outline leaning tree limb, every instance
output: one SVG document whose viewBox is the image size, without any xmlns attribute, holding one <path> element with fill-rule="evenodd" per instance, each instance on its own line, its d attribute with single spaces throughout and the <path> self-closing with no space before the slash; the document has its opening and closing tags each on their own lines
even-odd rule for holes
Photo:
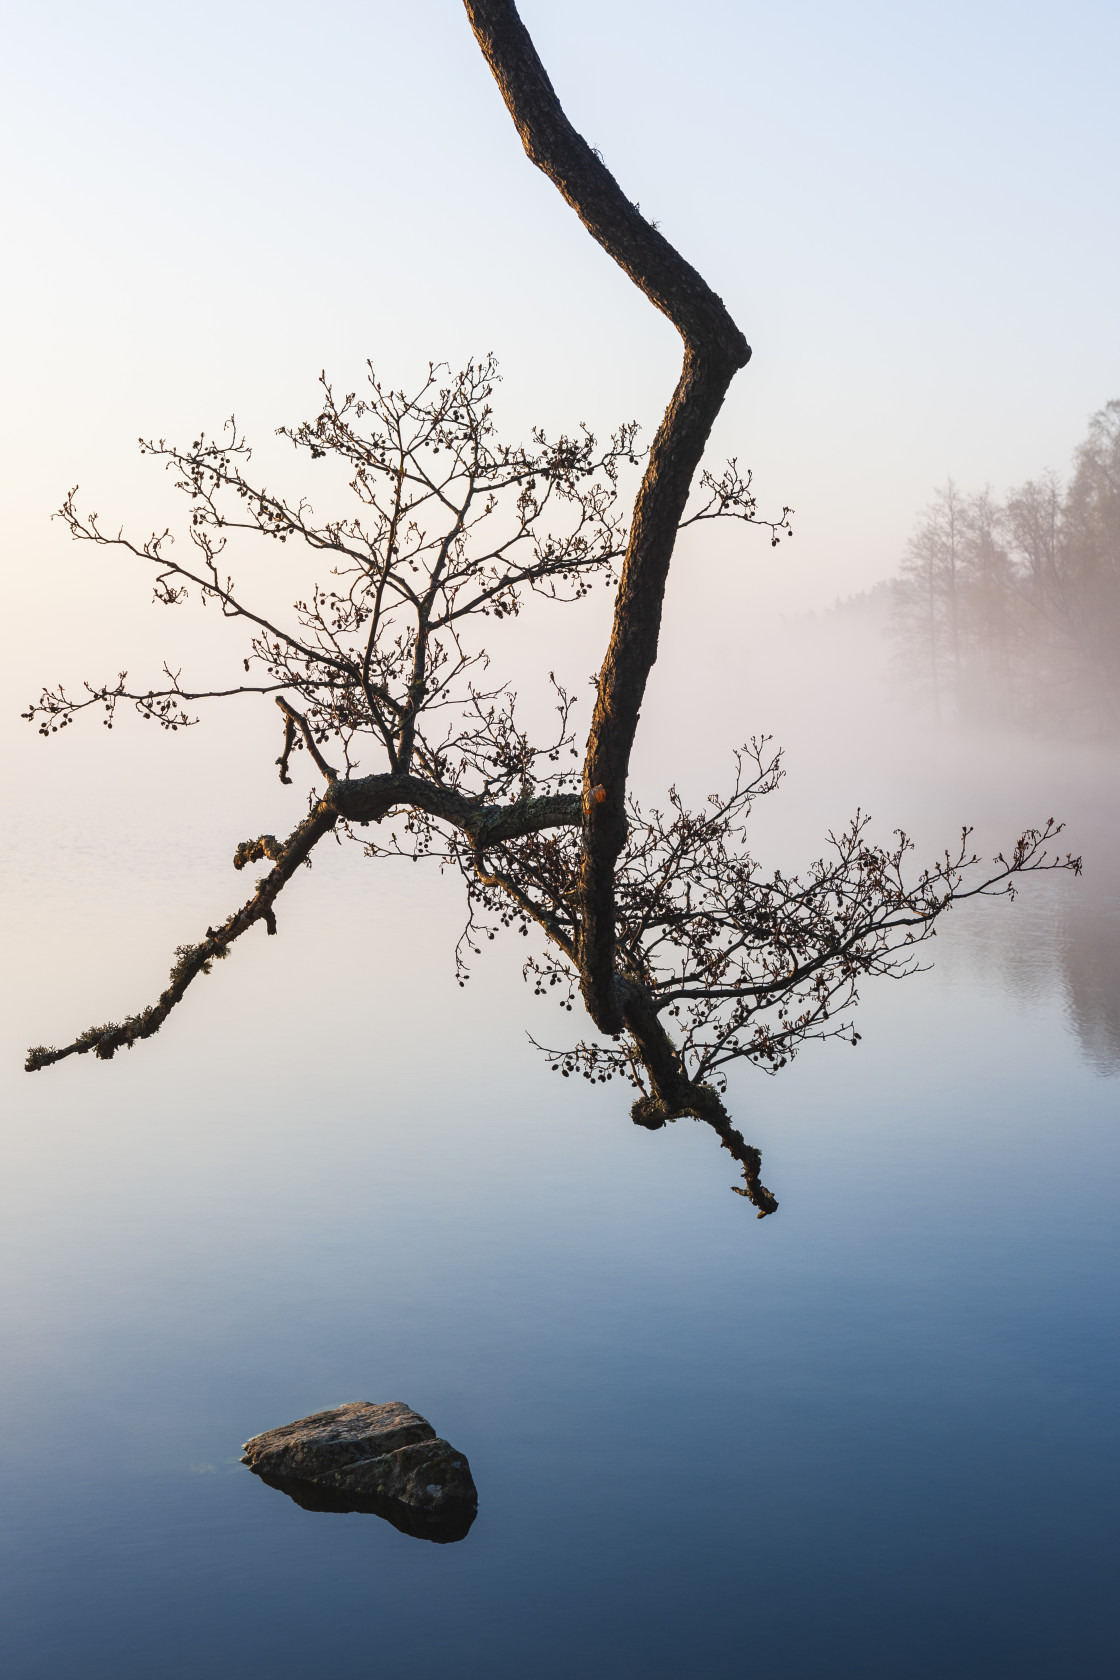
<svg viewBox="0 0 1120 1680">
<path fill-rule="evenodd" d="M 760 1152 L 733 1127 L 719 1093 L 710 1085 L 688 1077 L 681 1052 L 661 1023 L 649 988 L 616 974 L 613 991 L 627 1031 L 639 1053 L 649 1081 L 650 1093 L 636 1101 L 631 1112 L 636 1123 L 650 1130 L 659 1129 L 671 1120 L 687 1115 L 707 1123 L 743 1170 L 744 1187 L 732 1186 L 736 1193 L 745 1196 L 756 1206 L 760 1218 L 777 1210 L 778 1201 L 760 1180 L 762 1162 Z"/>
<path fill-rule="evenodd" d="M 470 908 L 460 947 L 476 932 L 475 906 L 524 934 L 535 923 L 546 943 L 524 966 L 537 991 L 562 983 L 561 1007 L 571 1010 L 576 982 L 604 1042 L 550 1055 L 557 1072 L 607 1080 L 620 1072 L 640 1090 L 631 1117 L 652 1130 L 686 1114 L 707 1123 L 743 1170 L 744 1194 L 763 1217 L 778 1205 L 760 1180 L 761 1158 L 732 1125 L 721 1096 L 725 1064 L 742 1056 L 774 1072 L 808 1039 L 859 1036 L 831 1015 L 855 1002 L 858 976 L 911 972 L 910 950 L 957 899 L 1009 888 L 1021 872 L 1080 866 L 1043 851 L 1057 826 L 1027 832 L 987 881 L 964 883 L 978 861 L 966 843 L 907 886 L 904 834 L 889 852 L 870 843 L 860 814 L 803 877 L 759 874 L 741 827 L 752 798 L 775 787 L 780 772 L 758 741 L 739 755 L 734 793 L 697 815 L 670 790 L 671 812 L 646 815 L 626 795 L 630 755 L 657 642 L 676 530 L 703 518 L 732 517 L 786 531 L 787 519 L 765 522 L 733 460 L 721 478 L 704 472 L 699 507 L 683 518 L 693 478 L 730 381 L 751 352 L 718 296 L 626 198 L 604 164 L 568 122 L 512 2 L 465 0 L 466 10 L 532 161 L 550 177 L 594 237 L 682 335 L 684 366 L 648 457 L 630 522 L 582 770 L 583 793 L 570 792 L 580 751 L 569 722 L 572 697 L 553 675 L 558 723 L 537 741 L 520 726 L 509 684 L 481 678 L 489 656 L 462 634 L 469 617 L 510 617 L 530 591 L 561 603 L 582 600 L 597 577 L 612 583 L 624 538 L 617 469 L 640 464 L 629 422 L 601 448 L 587 429 L 550 440 L 536 428 L 532 450 L 499 443 L 491 419 L 492 357 L 448 378 L 432 364 L 418 393 L 386 390 L 370 368 L 369 393 L 336 401 L 328 385 L 318 418 L 284 434 L 300 449 L 345 460 L 360 512 L 317 525 L 305 497 L 292 504 L 245 476 L 248 446 L 232 424 L 216 439 L 201 436 L 187 451 L 151 443 L 191 502 L 190 541 L 203 560 L 175 561 L 157 534 L 144 543 L 107 535 L 68 498 L 61 515 L 76 538 L 124 548 L 158 567 L 156 600 L 175 606 L 194 590 L 250 629 L 246 675 L 255 660 L 269 680 L 212 693 L 273 693 L 285 721 L 279 780 L 289 784 L 292 753 L 305 750 L 323 781 L 306 817 L 283 842 L 268 834 L 238 846 L 234 867 L 271 862 L 250 899 L 196 945 L 179 947 L 168 987 L 140 1014 L 88 1030 L 67 1046 L 30 1051 L 28 1070 L 90 1051 L 103 1060 L 157 1031 L 193 981 L 259 921 L 275 933 L 275 900 L 322 837 L 409 812 L 406 856 L 434 855 L 463 869 Z M 218 564 L 229 532 L 294 539 L 334 557 L 331 580 L 294 604 L 294 627 L 250 611 Z M 85 699 L 47 689 L 25 715 L 52 735 L 90 706 L 103 706 L 108 728 L 120 700 L 170 731 L 191 723 L 178 673 L 165 666 L 167 689 L 87 684 Z M 386 753 L 387 773 L 360 776 L 356 743 L 371 736 Z M 396 836 L 370 854 L 402 853 Z"/>
<path fill-rule="evenodd" d="M 320 839 L 333 828 L 339 816 L 327 800 L 321 800 L 282 845 L 271 836 L 240 846 L 233 862 L 236 868 L 266 857 L 274 859 L 274 868 L 259 882 L 254 896 L 217 928 L 208 928 L 204 939 L 196 945 L 178 946 L 169 982 L 155 1004 L 120 1022 L 111 1022 L 89 1028 L 70 1043 L 60 1048 L 38 1046 L 29 1050 L 24 1069 L 32 1073 L 72 1055 L 93 1053 L 98 1059 L 109 1060 L 119 1050 L 156 1034 L 197 975 L 209 973 L 213 961 L 226 957 L 233 942 L 258 922 L 263 921 L 270 935 L 276 932 L 274 905 L 277 896 Z"/>
<path fill-rule="evenodd" d="M 283 843 L 270 834 L 241 844 L 233 857 L 235 869 L 267 859 L 275 866 L 258 884 L 254 895 L 217 928 L 209 927 L 202 942 L 177 948 L 169 983 L 154 1004 L 122 1021 L 91 1027 L 61 1048 L 37 1046 L 29 1050 L 24 1068 L 31 1073 L 76 1054 L 92 1054 L 104 1060 L 157 1032 L 194 979 L 209 972 L 213 961 L 226 958 L 233 943 L 258 922 L 264 922 L 269 934 L 276 934 L 275 900 L 300 866 L 309 860 L 312 848 L 342 820 L 362 824 L 380 821 L 396 808 L 418 809 L 459 829 L 479 849 L 554 827 L 577 824 L 581 817 L 579 795 L 547 795 L 496 806 L 471 801 L 456 790 L 411 775 L 385 774 L 342 780 L 330 774 L 326 793 Z M 300 729 L 311 748 L 315 747 L 306 718 L 284 701 L 282 707 L 288 727 Z M 329 771 L 315 748 L 321 769 Z"/>
<path fill-rule="evenodd" d="M 696 469 L 733 376 L 750 359 L 751 349 L 718 295 L 628 199 L 601 159 L 569 122 L 512 0 L 464 0 L 468 17 L 531 161 L 551 179 L 594 238 L 677 329 L 685 343 L 682 372 L 653 443 L 635 504 L 628 546 L 618 586 L 611 637 L 600 673 L 584 768 L 584 806 L 578 956 L 581 988 L 589 1015 L 601 1031 L 616 1034 L 625 1024 L 615 992 L 615 867 L 626 838 L 625 798 L 630 756 L 648 676 L 656 658 L 665 588 L 676 536 Z"/>
</svg>

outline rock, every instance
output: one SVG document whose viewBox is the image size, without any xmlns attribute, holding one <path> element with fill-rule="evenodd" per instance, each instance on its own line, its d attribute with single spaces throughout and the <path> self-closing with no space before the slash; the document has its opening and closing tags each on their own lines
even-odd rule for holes
<svg viewBox="0 0 1120 1680">
<path fill-rule="evenodd" d="M 466 1457 L 437 1436 L 431 1425 L 402 1402 L 379 1404 L 354 1402 L 257 1435 L 245 1443 L 242 1462 L 271 1485 L 279 1487 L 307 1509 L 370 1510 L 407 1532 L 433 1539 L 462 1538 L 477 1511 L 477 1494 Z"/>
<path fill-rule="evenodd" d="M 364 1402 L 355 1402 L 298 1420 L 255 1436 L 244 1444 L 244 1462 L 257 1471 L 295 1479 L 314 1480 L 362 1461 L 386 1456 L 404 1447 L 437 1439 L 433 1427 L 401 1401 L 376 1405 Z"/>
</svg>

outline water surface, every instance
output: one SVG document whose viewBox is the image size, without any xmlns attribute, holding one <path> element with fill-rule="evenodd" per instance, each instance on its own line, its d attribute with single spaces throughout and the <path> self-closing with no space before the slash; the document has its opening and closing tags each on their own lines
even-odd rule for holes
<svg viewBox="0 0 1120 1680">
<path fill-rule="evenodd" d="M 1117 908 L 1105 827 L 1088 820 L 1094 868 L 1080 888 L 1064 880 L 953 923 L 930 975 L 868 991 L 861 1047 L 811 1051 L 778 1080 L 744 1076 L 733 1100 L 782 1208 L 762 1223 L 729 1189 L 734 1173 L 706 1130 L 686 1121 L 653 1135 L 630 1126 L 619 1094 L 551 1077 L 523 1041 L 543 1020 L 497 947 L 464 995 L 448 974 L 451 885 L 376 874 L 353 854 L 327 855 L 291 899 L 278 940 L 258 940 L 218 969 L 159 1039 L 105 1066 L 73 1061 L 30 1080 L 12 1070 L 22 1045 L 142 1001 L 174 944 L 234 900 L 237 877 L 201 866 L 214 836 L 186 826 L 136 854 L 95 824 L 68 846 L 30 843 L 6 925 L 22 960 L 8 999 L 3 1245 L 3 1671 L 14 1680 L 344 1677 L 714 1677 L 1029 1680 L 1116 1673 L 1117 1460 Z M 407 1400 L 468 1455 L 480 1493 L 480 1516 L 462 1544 L 435 1547 L 367 1516 L 304 1511 L 239 1465 L 240 1442 L 258 1430 L 355 1398 Z"/>
</svg>

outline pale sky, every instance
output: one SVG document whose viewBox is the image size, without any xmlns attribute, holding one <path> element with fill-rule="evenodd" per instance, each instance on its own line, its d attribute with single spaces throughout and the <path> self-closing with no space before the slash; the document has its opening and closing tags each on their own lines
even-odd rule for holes
<svg viewBox="0 0 1120 1680">
<path fill-rule="evenodd" d="M 435 359 L 494 349 L 507 375 L 503 400 L 513 425 L 638 417 L 652 430 L 679 363 L 675 335 L 586 235 L 549 183 L 528 165 L 456 0 L 355 4 L 86 4 L 9 10 L 2 105 L 7 157 L 5 492 L 19 597 L 30 568 L 65 563 L 66 537 L 46 519 L 70 483 L 81 480 L 103 513 L 148 504 L 132 446 L 139 431 L 182 436 L 235 410 L 256 437 L 311 410 L 320 366 L 350 384 L 367 354 L 395 380 Z M 776 564 L 760 543 L 751 591 L 760 608 L 813 606 L 891 572 L 917 509 L 944 477 L 1002 488 L 1050 464 L 1064 469 L 1089 413 L 1120 392 L 1116 183 L 1120 11 L 1102 3 L 887 5 L 660 3 L 656 0 L 526 0 L 522 10 L 568 111 L 634 197 L 724 297 L 755 349 L 721 420 L 719 444 L 754 466 L 762 498 L 797 508 L 797 539 Z"/>
</svg>

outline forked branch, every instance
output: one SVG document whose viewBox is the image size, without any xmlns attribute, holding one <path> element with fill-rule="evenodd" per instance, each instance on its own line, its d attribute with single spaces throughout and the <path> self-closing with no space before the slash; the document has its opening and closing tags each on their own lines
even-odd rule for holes
<svg viewBox="0 0 1120 1680">
<path fill-rule="evenodd" d="M 275 900 L 318 842 L 405 812 L 405 834 L 364 840 L 368 854 L 435 858 L 462 871 L 469 908 L 456 959 L 460 981 L 482 940 L 510 927 L 528 940 L 525 979 L 570 1012 L 577 985 L 603 1040 L 548 1054 L 560 1074 L 631 1081 L 634 1122 L 652 1130 L 685 1115 L 707 1123 L 743 1170 L 742 1193 L 764 1217 L 778 1205 L 760 1179 L 761 1157 L 733 1126 L 724 1103 L 727 1064 L 741 1059 L 774 1073 L 812 1038 L 858 1038 L 846 1016 L 862 977 L 910 972 L 913 951 L 955 901 L 1009 888 L 1019 874 L 1079 864 L 1047 853 L 1059 826 L 1029 831 L 986 877 L 968 842 L 913 882 L 904 866 L 911 842 L 875 846 L 859 813 L 802 876 L 758 870 L 743 826 L 753 800 L 777 787 L 781 765 L 762 740 L 738 753 L 734 788 L 695 813 L 670 788 L 668 809 L 645 813 L 627 793 L 630 753 L 659 634 L 667 574 L 679 528 L 722 517 L 765 526 L 774 544 L 789 531 L 788 516 L 759 518 L 749 471 L 705 472 L 688 507 L 699 460 L 731 379 L 751 353 L 719 297 L 626 197 L 600 158 L 570 125 L 511 0 L 465 0 L 467 13 L 531 160 L 548 175 L 597 241 L 682 335 L 684 366 L 647 457 L 630 421 L 600 444 L 585 426 L 553 438 L 534 428 L 531 446 L 499 442 L 490 403 L 497 367 L 489 356 L 455 373 L 435 363 L 412 391 L 387 389 L 371 369 L 364 391 L 337 397 L 324 379 L 318 416 L 281 434 L 313 463 L 329 457 L 350 483 L 349 513 L 318 519 L 306 495 L 289 501 L 249 476 L 250 449 L 234 424 L 181 450 L 162 442 L 142 446 L 170 469 L 191 507 L 186 549 L 180 560 L 169 529 L 140 543 L 80 512 L 72 492 L 60 512 L 73 536 L 155 566 L 157 599 L 170 608 L 199 597 L 247 632 L 242 683 L 197 694 L 165 666 L 166 686 L 88 685 L 82 695 L 47 689 L 25 715 L 48 737 L 98 706 L 110 728 L 120 701 L 173 732 L 195 721 L 183 702 L 241 694 L 272 694 L 285 722 L 279 779 L 290 785 L 293 755 L 305 751 L 323 782 L 309 814 L 283 842 L 267 834 L 238 846 L 234 864 L 272 863 L 250 900 L 196 945 L 179 948 L 168 986 L 147 1010 L 28 1054 L 29 1071 L 89 1051 L 103 1060 L 158 1030 L 190 985 L 258 921 L 275 933 Z M 490 651 L 476 639 L 482 620 L 511 621 L 528 601 L 568 606 L 616 584 L 614 614 L 581 766 L 573 693 L 549 672 L 554 723 L 531 734 L 509 684 L 489 675 Z M 226 570 L 228 538 L 239 560 L 256 540 L 292 542 L 327 560 L 330 572 L 284 615 L 257 611 Z M 641 474 L 630 521 L 620 479 Z M 385 770 L 363 775 L 368 751 Z"/>
</svg>

